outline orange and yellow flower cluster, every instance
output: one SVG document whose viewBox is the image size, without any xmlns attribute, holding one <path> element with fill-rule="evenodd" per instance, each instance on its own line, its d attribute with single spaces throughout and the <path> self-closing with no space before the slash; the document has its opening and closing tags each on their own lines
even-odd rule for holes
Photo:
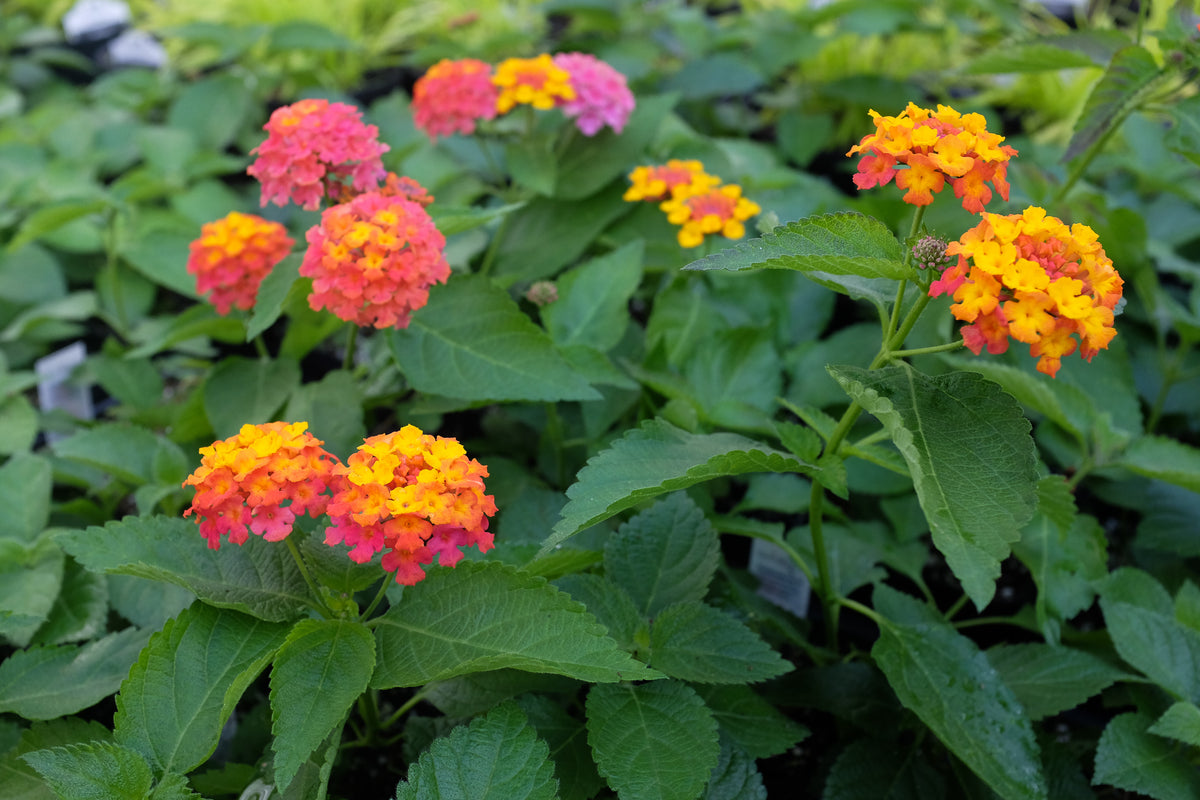
<svg viewBox="0 0 1200 800">
<path fill-rule="evenodd" d="M 1006 352 L 1009 337 L 1031 345 L 1031 354 L 1040 357 L 1036 369 L 1054 378 L 1064 357 L 1079 349 L 1081 356 L 1088 361 L 1115 336 L 1114 310 L 1122 297 L 1123 282 L 1090 227 L 1080 224 L 1069 226 L 1035 206 L 1015 215 L 984 214 L 981 222 L 947 247 L 946 254 L 958 258 L 929 289 L 930 296 L 951 295 L 956 302 L 950 308 L 956 318 L 971 323 L 962 329 L 963 341 L 977 356 L 985 346 L 992 355 Z"/>
<path fill-rule="evenodd" d="M 637 167 L 629 176 L 631 184 L 623 196 L 627 202 L 646 201 L 659 202 L 659 208 L 666 213 L 669 223 L 681 226 L 676 238 L 682 247 L 689 248 L 700 246 L 708 234 L 720 234 L 730 239 L 738 239 L 745 235 L 745 221 L 762 211 L 760 206 L 742 196 L 742 188 L 735 184 L 723 185 L 720 179 L 705 172 L 700 161 L 672 159 L 663 165 Z"/>
<path fill-rule="evenodd" d="M 233 306 L 246 311 L 253 307 L 259 286 L 275 265 L 289 254 L 294 243 L 283 226 L 254 215 L 231 212 L 225 218 L 201 226 L 201 236 L 190 244 L 190 253 L 186 268 L 188 272 L 196 277 L 197 292 L 201 294 L 211 293 L 210 299 L 219 314 L 226 315 Z"/>
<path fill-rule="evenodd" d="M 487 468 L 468 456 L 456 439 L 426 435 L 411 424 L 397 432 L 369 437 L 345 465 L 321 447 L 322 442 L 307 432 L 307 422 L 245 425 L 237 435 L 200 449 L 202 464 L 183 484 L 198 490 L 185 516 L 196 514 L 210 548 L 218 550 L 224 537 L 238 546 L 247 541 L 251 532 L 269 541 L 279 541 L 291 534 L 296 517 L 306 513 L 315 518 L 327 512 L 326 545 L 348 544 L 350 559 L 363 564 L 382 551 L 382 568 L 395 574 L 396 582 L 412 586 L 424 578 L 423 566 L 437 561 L 444 566 L 455 566 L 463 556 L 461 548 L 475 544 L 483 553 L 493 548 L 493 535 L 486 530 L 496 508 L 493 497 L 484 493 Z"/>
<path fill-rule="evenodd" d="M 885 185 L 894 177 L 898 186 L 906 191 L 903 201 L 921 207 L 931 203 L 934 195 L 943 189 L 948 178 L 964 208 L 972 213 L 982 213 L 985 205 L 992 197 L 992 187 L 1004 200 L 1008 200 L 1007 164 L 1017 150 L 1001 143 L 1005 138 L 987 131 L 985 117 L 976 113 L 961 114 L 951 107 L 940 105 L 935 112 L 909 103 L 906 109 L 893 118 L 870 110 L 877 131 L 866 136 L 846 154 L 862 153 L 854 181 L 859 190 Z"/>
</svg>

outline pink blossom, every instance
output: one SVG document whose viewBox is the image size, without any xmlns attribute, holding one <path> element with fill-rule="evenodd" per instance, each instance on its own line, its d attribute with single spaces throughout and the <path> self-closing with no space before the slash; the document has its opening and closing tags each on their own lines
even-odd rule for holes
<svg viewBox="0 0 1200 800">
<path fill-rule="evenodd" d="M 474 132 L 477 121 L 491 119 L 497 115 L 496 102 L 500 90 L 492 82 L 492 67 L 487 63 L 474 59 L 450 60 L 444 59 L 431 67 L 414 85 L 412 108 L 415 125 L 434 140 L 439 136 L 448 136 L 455 133 L 470 134 Z"/>
<path fill-rule="evenodd" d="M 593 136 L 606 124 L 616 133 L 621 132 L 635 106 L 635 99 L 627 84 L 625 76 L 603 61 L 589 54 L 574 52 L 554 55 L 554 64 L 569 73 L 571 86 L 575 89 L 575 99 L 564 103 L 559 107 L 569 117 L 576 118 L 576 127 L 587 136 Z"/>
</svg>

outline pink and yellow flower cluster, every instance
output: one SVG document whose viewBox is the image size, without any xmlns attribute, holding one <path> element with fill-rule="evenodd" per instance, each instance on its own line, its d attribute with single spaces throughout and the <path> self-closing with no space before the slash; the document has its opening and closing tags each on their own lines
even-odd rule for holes
<svg viewBox="0 0 1200 800">
<path fill-rule="evenodd" d="M 628 202 L 645 201 L 658 202 L 660 209 L 666 213 L 669 223 L 681 226 L 676 238 L 682 247 L 689 248 L 700 246 L 708 234 L 720 234 L 730 239 L 738 239 L 745 235 L 744 222 L 760 212 L 760 206 L 742 196 L 742 188 L 735 184 L 722 184 L 721 179 L 705 172 L 700 161 L 673 159 L 662 165 L 636 167 L 628 176 L 631 184 L 622 198 Z"/>
<path fill-rule="evenodd" d="M 196 277 L 197 293 L 204 294 L 211 292 L 210 300 L 219 314 L 225 315 L 234 307 L 244 310 L 253 308 L 259 286 L 275 265 L 289 254 L 294 243 L 283 226 L 254 215 L 232 212 L 225 217 L 202 226 L 200 237 L 191 243 L 186 270 Z"/>
<path fill-rule="evenodd" d="M 478 122 L 508 113 L 521 104 L 540 110 L 558 109 L 574 120 L 577 128 L 587 136 L 593 136 L 606 125 L 618 134 L 622 131 L 635 106 L 635 100 L 624 76 L 605 62 L 586 53 L 561 53 L 556 55 L 542 54 L 534 58 L 508 58 L 494 67 L 477 59 L 443 60 L 432 66 L 415 84 L 413 95 L 414 124 L 433 139 L 455 133 L 472 134 Z"/>
<path fill-rule="evenodd" d="M 460 548 L 476 545 L 482 553 L 493 548 L 493 535 L 486 530 L 496 508 L 493 497 L 484 493 L 487 468 L 468 456 L 456 439 L 427 435 L 410 424 L 397 432 L 369 437 L 344 465 L 307 431 L 306 422 L 245 425 L 237 435 L 200 449 L 202 464 L 182 485 L 198 489 L 185 517 L 194 513 L 211 549 L 219 549 L 224 536 L 233 544 L 244 544 L 252 532 L 269 541 L 281 541 L 291 534 L 296 517 L 306 513 L 315 518 L 328 513 L 325 544 L 348 544 L 350 559 L 363 564 L 382 551 L 382 568 L 395 574 L 396 582 L 412 586 L 424 578 L 423 566 L 431 565 L 435 557 L 442 566 L 454 566 L 464 556 Z"/>
</svg>

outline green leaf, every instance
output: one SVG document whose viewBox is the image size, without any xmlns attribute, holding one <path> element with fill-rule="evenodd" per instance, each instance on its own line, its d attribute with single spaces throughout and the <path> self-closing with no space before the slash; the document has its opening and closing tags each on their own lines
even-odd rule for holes
<svg viewBox="0 0 1200 800">
<path fill-rule="evenodd" d="M 505 216 L 523 207 L 526 203 L 521 202 L 486 208 L 472 206 L 468 207 L 444 206 L 440 203 L 433 204 L 428 210 L 439 231 L 447 237 L 473 229 Z"/>
<path fill-rule="evenodd" d="M 51 466 L 48 460 L 40 456 L 22 453 L 9 458 L 0 468 L 0 508 L 5 510 L 0 516 L 0 538 L 12 538 L 30 542 L 43 531 L 49 519 L 52 484 Z"/>
<path fill-rule="evenodd" d="M 687 62 L 686 66 L 667 78 L 663 83 L 665 88 L 679 91 L 684 98 L 692 100 L 728 95 L 741 96 L 750 94 L 764 82 L 764 76 L 749 57 L 735 52 L 716 52 Z"/>
<path fill-rule="evenodd" d="M 637 648 L 635 636 L 640 626 L 644 625 L 643 616 L 626 591 L 612 581 L 595 574 L 578 572 L 566 575 L 554 581 L 555 586 L 586 606 L 587 610 L 602 624 L 621 649 L 632 652 Z"/>
<path fill-rule="evenodd" d="M 519 698 L 523 699 L 535 696 L 551 699 L 560 710 L 563 706 L 559 701 L 562 696 L 577 694 L 579 682 L 566 677 L 532 673 L 514 669 L 501 669 L 475 673 L 430 684 L 425 695 L 429 702 L 447 717 L 462 719 L 479 715 L 510 699 Z"/>
<path fill-rule="evenodd" d="M 930 762 L 929 758 L 913 746 L 904 747 L 892 740 L 880 738 L 867 738 L 854 741 L 842 750 L 829 772 L 822 800 L 943 800 L 946 796 L 945 779 Z"/>
<path fill-rule="evenodd" d="M 198 298 L 196 277 L 186 271 L 191 241 L 199 235 L 199 225 L 193 233 L 175 229 L 154 229 L 138 232 L 118 243 L 118 252 L 126 262 L 144 276 L 158 284 L 190 298 Z M 204 302 L 195 307 L 215 317 L 215 311 Z M 225 320 L 231 327 L 236 325 L 240 331 L 242 323 L 237 319 L 216 317 Z M 165 343 L 162 348 L 171 346 Z"/>
<path fill-rule="evenodd" d="M 81 531 L 70 531 L 57 535 L 57 542 L 80 563 L 93 571 L 130 575 L 169 582 L 190 590 L 207 603 L 220 607 L 238 610 L 269 621 L 291 620 L 299 616 L 310 601 L 306 585 L 286 547 L 253 536 L 242 546 L 226 544 L 220 551 L 211 550 L 193 522 L 184 518 L 152 517 L 130 517 Z"/>
<path fill-rule="evenodd" d="M 99 638 L 83 646 L 65 645 L 50 647 L 35 647 L 14 653 L 0 664 L 0 712 L 12 712 L 27 719 L 44 720 L 69 715 L 94 705 L 117 690 L 149 638 L 149 632 L 132 627 L 123 631 Z"/>
<path fill-rule="evenodd" d="M 518 698 L 517 703 L 526 714 L 532 727 L 548 747 L 555 766 L 560 800 L 590 800 L 605 786 L 597 771 L 587 741 L 587 730 L 584 721 L 573 717 L 558 698 L 540 694 L 527 693 Z"/>
<path fill-rule="evenodd" d="M 809 736 L 810 732 L 806 727 L 792 720 L 746 685 L 701 685 L 694 688 L 713 714 L 722 733 L 753 758 L 759 759 L 779 755 Z"/>
<path fill-rule="evenodd" d="M 415 312 L 407 329 L 388 331 L 388 341 L 397 363 L 415 390 L 468 400 L 518 401 L 599 400 L 600 395 L 561 358 L 549 337 L 523 314 L 507 292 L 480 276 L 454 276 L 448 285 L 432 289 L 428 304 Z"/>
<path fill-rule="evenodd" d="M 232 74 L 218 73 L 202 79 L 185 83 L 176 96 L 167 112 L 166 122 L 170 127 L 190 131 L 201 148 L 213 151 L 222 151 L 234 140 L 254 103 L 254 99 L 243 78 Z"/>
<path fill-rule="evenodd" d="M 1193 96 L 1171 104 L 1169 112 L 1174 118 L 1175 124 L 1167 138 L 1168 147 L 1188 158 L 1194 163 L 1200 163 L 1200 96 Z"/>
<path fill-rule="evenodd" d="M 1152 54 L 1142 46 L 1132 45 L 1116 52 L 1104 75 L 1094 87 L 1076 123 L 1072 138 L 1062 159 L 1064 163 L 1072 161 L 1102 139 L 1130 113 L 1135 110 L 1153 89 L 1168 74 L 1158 67 Z"/>
<path fill-rule="evenodd" d="M 192 790 L 188 777 L 177 773 L 168 773 L 157 783 L 148 800 L 205 800 L 202 796 Z"/>
<path fill-rule="evenodd" d="M 209 374 L 203 388 L 204 409 L 218 438 L 227 438 L 237 433 L 243 425 L 269 422 L 294 388 L 300 384 L 300 370 L 297 362 L 289 359 L 266 360 L 237 357 L 226 357 L 219 362 Z"/>
<path fill-rule="evenodd" d="M 334 370 L 325 374 L 320 380 L 305 383 L 293 391 L 284 413 L 284 419 L 306 421 L 309 425 L 309 431 L 322 440 L 327 450 L 342 458 L 348 458 L 364 440 L 366 432 L 364 420 L 362 392 L 351 371 Z"/>
<path fill-rule="evenodd" d="M 766 788 L 754 760 L 723 736 L 718 761 L 711 774 L 709 781 L 701 800 L 767 800 Z"/>
<path fill-rule="evenodd" d="M 154 482 L 156 478 L 155 464 L 161 460 L 182 464 L 187 462 L 181 449 L 173 442 L 143 427 L 127 424 L 114 423 L 98 425 L 78 432 L 52 445 L 55 454 L 62 458 L 99 469 L 127 482 L 137 485 Z"/>
<path fill-rule="evenodd" d="M 1038 373 L 986 359 L 958 357 L 947 357 L 943 360 L 959 369 L 978 373 L 1000 385 L 1023 405 L 1044 416 L 1075 436 L 1087 436 L 1091 430 L 1098 412 L 1093 398 L 1078 388 L 1068 383 L 1056 381 L 1047 381 Z"/>
<path fill-rule="evenodd" d="M 1075 707 L 1119 680 L 1134 677 L 1085 651 L 1039 643 L 995 646 L 986 652 L 988 661 L 998 672 L 1005 685 L 1011 689 L 1031 719 L 1036 721 Z"/>
<path fill-rule="evenodd" d="M 176 615 L 195 600 L 195 594 L 175 584 L 145 578 L 115 574 L 105 576 L 112 610 L 137 626 L 153 630 L 160 628 L 166 620 Z"/>
<path fill-rule="evenodd" d="M 709 584 L 716 572 L 720 554 L 719 537 L 700 509 L 685 493 L 678 492 L 666 496 L 625 523 L 606 541 L 604 555 L 605 573 L 609 579 L 626 591 L 642 616 L 653 617 L 666 607 L 682 602 L 699 602 L 707 593 Z"/>
<path fill-rule="evenodd" d="M 1186 488 L 1194 492 L 1200 492 L 1200 450 L 1184 444 L 1175 439 L 1159 436 L 1146 435 L 1134 440 L 1125 450 L 1117 464 L 1146 477 L 1158 479 Z"/>
<path fill-rule="evenodd" d="M 566 200 L 575 200 L 591 196 L 619 176 L 626 174 L 641 155 L 658 131 L 667 115 L 678 100 L 678 95 L 672 94 L 646 96 L 639 94 L 636 107 L 620 135 L 606 127 L 592 137 L 574 135 L 559 161 L 558 173 L 559 177 L 554 196 Z"/>
<path fill-rule="evenodd" d="M 554 157 L 551 140 L 545 137 L 529 136 L 509 142 L 505 149 L 505 159 L 514 183 L 526 188 L 539 195 L 553 195 L 557 177 L 557 163 Z"/>
<path fill-rule="evenodd" d="M 218 316 L 214 308 L 206 304 L 197 303 L 182 313 L 159 321 L 157 325 L 145 325 L 136 333 L 139 344 L 127 353 L 128 358 L 144 358 L 191 340 L 207 337 L 227 342 L 240 342 L 244 340 L 244 324 L 239 318 Z"/>
<path fill-rule="evenodd" d="M 551 336 L 559 346 L 585 345 L 605 353 L 621 341 L 629 322 L 628 302 L 639 285 L 642 277 L 644 243 L 636 239 L 609 253 L 573 268 L 560 277 L 557 283 L 560 298 L 542 309 L 542 318 Z"/>
<path fill-rule="evenodd" d="M 556 198 L 535 198 L 507 217 L 504 237 L 498 247 L 493 273 L 506 284 L 519 281 L 532 281 L 552 276 L 563 267 L 574 262 L 612 221 L 628 210 L 628 204 L 622 200 L 623 188 L 615 186 L 577 201 L 566 201 Z"/>
<path fill-rule="evenodd" d="M 143 754 L 157 770 L 187 773 L 207 759 L 216 746 L 222 727 L 248 686 L 266 666 L 285 639 L 289 626 L 261 621 L 236 612 L 195 604 L 155 633 L 121 687 L 113 723 L 117 742 Z"/>
<path fill-rule="evenodd" d="M 58 800 L 60 796 L 50 788 L 37 772 L 21 758 L 27 753 L 65 745 L 85 743 L 90 744 L 111 740 L 111 731 L 102 723 L 95 721 L 86 722 L 78 718 L 68 717 L 42 723 L 36 722 L 23 732 L 15 750 L 0 758 L 0 786 L 4 787 L 4 800 Z"/>
<path fill-rule="evenodd" d="M 21 454 L 29 451 L 35 443 L 39 427 L 38 413 L 31 402 L 22 394 L 14 394 L 7 397 L 0 397 L 0 454 Z"/>
<path fill-rule="evenodd" d="M 1200 795 L 1200 777 L 1184 751 L 1169 741 L 1147 732 L 1153 721 L 1151 717 L 1136 713 L 1125 713 L 1111 720 L 1101 736 L 1096 752 L 1093 785 L 1109 785 L 1130 791 L 1148 795 L 1156 800 L 1192 800 Z"/>
<path fill-rule="evenodd" d="M 409 768 L 408 778 L 397 787 L 396 800 L 557 800 L 557 784 L 547 745 L 532 730 L 524 713 L 514 703 L 506 703 L 465 726 L 459 726 L 448 736 L 439 739 Z"/>
<path fill-rule="evenodd" d="M 1047 799 L 1047 790 L 1040 763 L 1040 756 L 1029 718 L 1023 714 L 1019 702 L 978 648 L 919 602 L 881 584 L 875 588 L 876 609 L 888 620 L 881 627 L 881 635 L 872 649 L 872 655 L 903 705 L 913 711 L 941 742 L 1005 800 Z M 921 621 L 908 624 L 893 622 L 898 618 Z"/>
<path fill-rule="evenodd" d="M 21 757 L 38 771 L 59 796 L 73 800 L 143 800 L 149 792 L 153 782 L 153 775 L 150 767 L 138 753 L 120 745 L 106 742 L 96 742 L 85 745 L 69 745 L 27 753 Z"/>
<path fill-rule="evenodd" d="M 292 253 L 277 263 L 259 285 L 250 319 L 246 326 L 246 341 L 250 341 L 272 326 L 283 313 L 284 302 L 294 285 L 299 279 L 299 269 L 304 257 L 304 253 Z"/>
<path fill-rule="evenodd" d="M 718 477 L 759 472 L 796 472 L 812 476 L 822 474 L 818 466 L 733 433 L 691 434 L 655 418 L 628 432 L 608 449 L 591 458 L 567 491 L 569 502 L 540 552 L 544 554 L 574 534 L 652 498 Z"/>
<path fill-rule="evenodd" d="M 72 559 L 65 559 L 64 564 L 63 585 L 45 624 L 39 629 L 33 641 L 36 644 L 51 645 L 91 639 L 103 634 L 107 628 L 109 609 L 108 576 L 88 571 Z"/>
<path fill-rule="evenodd" d="M 164 380 L 157 367 L 148 360 L 135 360 L 112 355 L 102 354 L 93 356 L 88 359 L 88 368 L 103 388 L 122 403 L 136 409 L 142 410 L 152 408 L 163 400 Z"/>
<path fill-rule="evenodd" d="M 1121 583 L 1109 582 L 1101 590 L 1100 606 L 1116 651 L 1127 662 L 1141 671 L 1177 698 L 1194 702 L 1200 701 L 1200 632 L 1181 624 L 1175 617 L 1169 596 L 1162 608 L 1158 590 L 1149 592 L 1148 596 L 1136 597 L 1128 594 L 1132 582 L 1126 581 Z M 1113 574 L 1119 576 L 1133 571 L 1127 568 Z M 1147 577 L 1146 587 L 1159 585 Z"/>
<path fill-rule="evenodd" d="M 586 703 L 588 738 L 600 773 L 620 797 L 641 800 L 695 800 L 718 762 L 719 751 L 716 721 L 694 690 L 680 682 L 670 680 L 644 684 L 597 685 L 590 688 Z"/>
<path fill-rule="evenodd" d="M 931 527 L 934 542 L 978 609 L 983 609 L 992 598 L 1001 563 L 1034 511 L 1036 481 L 1035 452 L 1029 425 L 1015 401 L 994 383 L 969 372 L 929 377 L 904 364 L 871 371 L 853 367 L 828 367 L 829 371 L 853 399 L 880 420 L 907 462 L 921 506 Z"/>
<path fill-rule="evenodd" d="M 58 230 L 69 223 L 81 218 L 106 210 L 109 206 L 109 201 L 101 199 L 70 200 L 42 206 L 22 220 L 20 227 L 7 244 L 7 252 L 11 253 Z"/>
<path fill-rule="evenodd" d="M 375 664 L 374 640 L 369 629 L 360 623 L 344 620 L 326 620 L 304 619 L 294 626 L 275 656 L 270 683 L 275 781 L 282 789 L 286 789 L 303 763 L 344 719 L 351 705 L 367 689 Z"/>
<path fill-rule="evenodd" d="M 703 357 L 692 358 L 684 365 L 683 372 L 695 404 L 701 409 L 703 416 L 716 426 L 762 432 L 773 431 L 772 417 L 783 388 L 783 363 L 767 329 L 760 327 L 744 327 L 719 332 L 705 341 Z"/>
<path fill-rule="evenodd" d="M 542 580 L 494 562 L 462 562 L 455 568 L 431 568 L 423 581 L 405 591 L 403 601 L 390 609 L 376 624 L 377 664 L 372 686 L 380 689 L 398 686 L 414 686 L 484 670 L 511 668 L 562 675 L 593 682 L 647 679 L 659 677 L 620 649 L 583 606 Z"/>
<path fill-rule="evenodd" d="M 64 558 L 61 550 L 47 537 L 28 544 L 12 539 L 0 539 L 0 634 L 19 647 L 24 647 L 47 618 L 61 588 L 64 571 Z"/>
<path fill-rule="evenodd" d="M 734 617 L 718 609 L 699 602 L 683 602 L 665 608 L 654 617 L 650 633 L 650 656 L 647 663 L 670 677 L 697 683 L 744 684 L 771 679 L 794 669 L 793 665 L 786 661 L 755 633 Z"/>
<path fill-rule="evenodd" d="M 1095 67 L 1095 62 L 1085 54 L 1064 49 L 1042 41 L 1017 43 L 1008 42 L 971 60 L 964 69 L 964 73 L 972 75 L 1035 72 L 1055 72 L 1065 69 Z"/>
<path fill-rule="evenodd" d="M 300 50 L 327 51 L 353 53 L 362 49 L 359 44 L 318 23 L 306 21 L 289 21 L 273 25 L 268 38 L 268 48 L 286 52 Z"/>
<path fill-rule="evenodd" d="M 1147 730 L 1151 733 L 1178 740 L 1195 747 L 1200 747 L 1200 708 L 1193 703 L 1181 701 L 1174 704 Z"/>
</svg>

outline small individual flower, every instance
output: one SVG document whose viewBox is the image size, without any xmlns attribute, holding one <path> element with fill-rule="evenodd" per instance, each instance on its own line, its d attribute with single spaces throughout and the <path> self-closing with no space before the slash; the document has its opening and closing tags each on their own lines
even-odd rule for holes
<svg viewBox="0 0 1200 800">
<path fill-rule="evenodd" d="M 457 439 L 429 436 L 411 424 L 396 432 L 369 437 L 344 464 L 335 466 L 337 486 L 328 507 L 331 523 L 326 530 L 326 544 L 348 544 L 350 559 L 363 564 L 383 550 L 382 568 L 396 573 L 396 582 L 412 586 L 424 578 L 423 565 L 431 564 L 436 554 L 442 566 L 454 566 L 463 556 L 459 548 L 476 544 L 483 553 L 493 548 L 493 537 L 486 527 L 497 509 L 492 496 L 484 494 L 488 468 L 469 458 Z"/>
<path fill-rule="evenodd" d="M 558 293 L 557 288 L 553 282 L 547 281 L 537 281 L 530 286 L 525 295 L 526 299 L 535 305 L 541 307 L 557 301 L 558 297 Z"/>
<path fill-rule="evenodd" d="M 414 85 L 412 107 L 415 125 L 435 141 L 438 136 L 448 136 L 455 133 L 472 134 L 478 121 L 496 117 L 499 90 L 492 80 L 492 66 L 482 61 L 470 58 L 458 60 L 443 59 L 431 67 Z"/>
<path fill-rule="evenodd" d="M 250 310 L 254 305 L 259 285 L 277 263 L 290 253 L 294 243 L 283 226 L 254 215 L 231 212 L 225 218 L 201 226 L 201 236 L 190 244 L 190 253 L 186 267 L 188 272 L 196 277 L 197 292 L 201 294 L 212 293 L 210 299 L 219 314 L 225 315 L 234 307 L 244 310 Z"/>
<path fill-rule="evenodd" d="M 549 54 L 542 54 L 533 59 L 509 58 L 499 64 L 491 81 L 500 89 L 495 103 L 497 112 L 502 114 L 507 113 L 518 104 L 526 104 L 540 110 L 548 110 L 577 98 L 568 72 L 556 64 Z"/>
<path fill-rule="evenodd" d="M 357 109 L 345 103 L 331 103 L 324 99 L 306 99 L 275 110 L 264 127 L 268 134 L 267 139 L 253 151 L 258 156 L 246 171 L 262 183 L 261 206 L 273 201 L 281 206 L 291 200 L 308 210 L 315 210 L 324 196 L 337 196 L 340 184 L 347 184 L 358 191 L 366 191 L 375 187 L 386 174 L 380 158 L 390 147 L 379 142 L 377 126 L 364 124 Z"/>
<path fill-rule="evenodd" d="M 631 185 L 623 195 L 623 199 L 628 202 L 645 201 L 659 202 L 669 197 L 673 197 L 705 191 L 720 185 L 721 179 L 704 172 L 703 164 L 697 160 L 685 160 L 671 159 L 665 165 L 641 166 L 634 169 L 628 176 Z"/>
<path fill-rule="evenodd" d="M 314 280 L 308 304 L 315 310 L 326 308 L 340 318 L 361 326 L 372 325 L 378 328 L 407 326 L 411 312 L 426 305 L 431 284 L 445 283 L 451 272 L 444 255 L 445 239 L 422 206 L 404 196 L 370 192 L 324 210 L 320 223 L 307 232 L 308 247 L 299 273 Z"/>
<path fill-rule="evenodd" d="M 199 449 L 203 462 L 181 485 L 196 487 L 197 492 L 184 516 L 195 513 L 199 519 L 200 532 L 207 538 L 210 549 L 219 549 L 222 537 L 227 535 L 230 542 L 241 546 L 252 532 L 270 541 L 280 541 L 290 535 L 295 518 L 305 513 L 315 518 L 325 513 L 328 497 L 323 494 L 332 476 L 336 459 L 320 446 L 324 443 L 307 432 L 307 422 L 271 422 L 257 425 L 244 425 L 236 436 Z"/>
<path fill-rule="evenodd" d="M 962 114 L 948 106 L 938 105 L 936 112 L 910 104 L 896 117 L 884 116 L 870 110 L 877 132 L 865 136 L 846 156 L 862 153 L 854 181 L 859 190 L 885 185 L 895 177 L 897 185 L 906 191 L 903 201 L 918 206 L 929 205 L 948 179 L 964 208 L 973 213 L 982 213 L 994 190 L 1008 201 L 1007 164 L 1017 150 L 1001 143 L 1005 138 L 987 131 L 985 117 L 976 113 Z"/>
<path fill-rule="evenodd" d="M 918 268 L 928 270 L 941 270 L 954 259 L 946 253 L 947 241 L 931 235 L 925 235 L 912 246 L 913 262 Z"/>
<path fill-rule="evenodd" d="M 562 104 L 561 109 L 568 117 L 575 118 L 577 128 L 586 136 L 594 136 L 605 124 L 619 135 L 635 107 L 635 99 L 627 84 L 625 76 L 605 62 L 589 54 L 573 52 L 556 54 L 553 58 L 554 64 L 569 73 L 571 85 L 575 93 L 575 99 Z"/>
<path fill-rule="evenodd" d="M 983 221 L 947 247 L 946 254 L 958 260 L 930 285 L 929 296 L 950 294 L 956 302 L 950 308 L 956 318 L 971 323 L 962 329 L 963 341 L 977 356 L 985 346 L 992 355 L 1006 352 L 1009 337 L 1031 345 L 1031 353 L 1039 358 L 1037 369 L 1054 378 L 1064 357 L 1079 349 L 1081 356 L 1088 361 L 1115 337 L 1114 311 L 1123 294 L 1123 282 L 1089 226 L 1078 224 L 1069 226 L 1035 206 L 1018 215 L 983 214 Z"/>
<path fill-rule="evenodd" d="M 679 244 L 686 248 L 700 246 L 706 234 L 719 233 L 730 239 L 738 239 L 745 235 L 744 222 L 762 210 L 759 205 L 743 197 L 741 187 L 735 184 L 730 184 L 676 197 L 660 203 L 660 208 L 667 213 L 669 222 L 682 226 L 677 236 Z"/>
</svg>

